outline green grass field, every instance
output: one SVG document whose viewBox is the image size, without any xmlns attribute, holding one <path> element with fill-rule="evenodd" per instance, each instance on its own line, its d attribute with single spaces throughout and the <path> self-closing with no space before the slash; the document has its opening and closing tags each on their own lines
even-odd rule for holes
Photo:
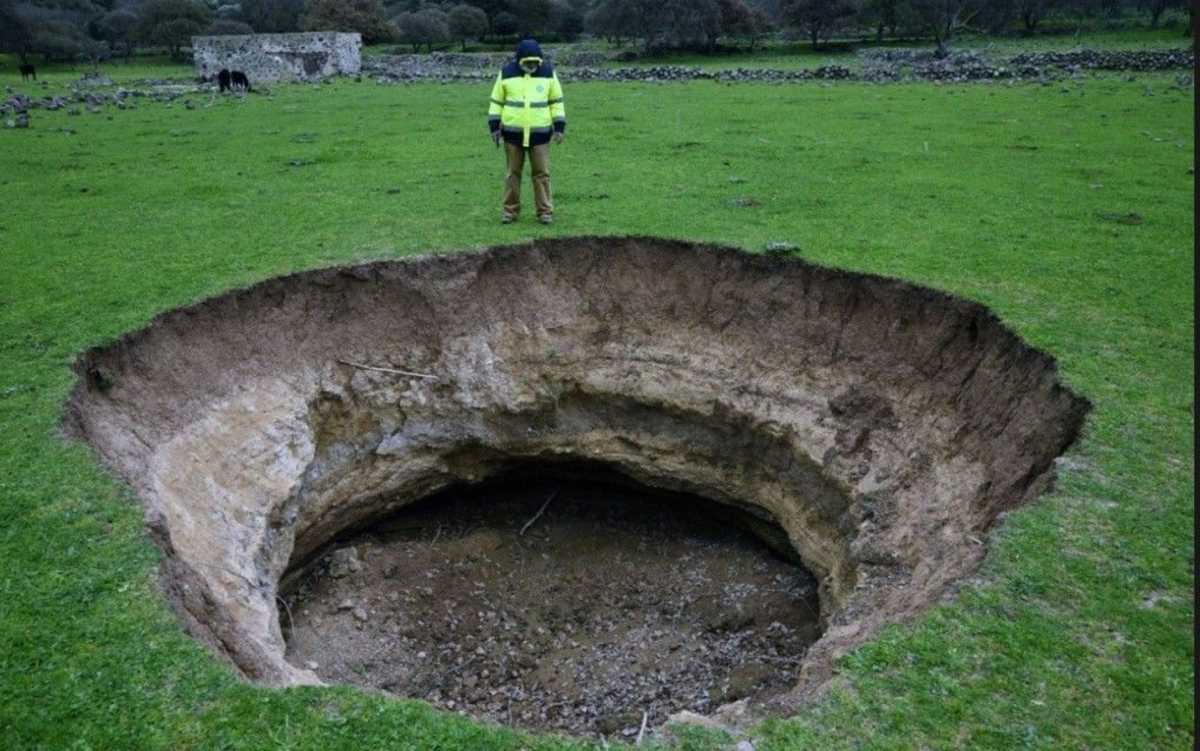
<svg viewBox="0 0 1200 751">
<path fill-rule="evenodd" d="M 60 440 L 58 423 L 76 352 L 146 323 L 156 313 L 255 280 L 317 266 L 574 234 L 650 234 L 731 243 L 757 251 L 773 240 L 794 242 L 809 261 L 909 279 L 982 301 L 1032 343 L 1058 356 L 1063 380 L 1096 403 L 1084 436 L 1061 471 L 1057 490 L 1000 525 L 984 568 L 955 599 L 845 658 L 831 694 L 793 719 L 769 722 L 752 733 L 760 749 L 1191 749 L 1193 744 L 1193 187 L 1192 90 L 1175 88 L 1173 75 L 1110 76 L 1056 85 L 568 85 L 569 141 L 552 152 L 558 223 L 499 225 L 502 159 L 485 136 L 486 86 L 276 86 L 271 97 L 228 98 L 194 111 L 151 103 L 98 115 L 34 111 L 32 129 L 0 132 L 0 749 L 561 749 L 576 743 L 516 733 L 349 688 L 270 690 L 246 685 L 184 634 L 154 588 L 156 557 L 132 494 L 103 472 L 84 447 Z M 719 748 L 723 739 L 691 733 L 678 748 Z M 111 76 L 153 77 L 145 69 L 112 67 Z M 49 74 L 53 91 L 78 74 Z M 1133 211 L 1140 225 L 1104 219 Z M 0 82 L 22 88 L 10 65 Z"/>
</svg>

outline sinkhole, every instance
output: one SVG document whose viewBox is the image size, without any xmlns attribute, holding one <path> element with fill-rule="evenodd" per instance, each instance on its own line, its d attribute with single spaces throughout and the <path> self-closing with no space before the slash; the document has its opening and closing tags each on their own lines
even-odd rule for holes
<svg viewBox="0 0 1200 751">
<path fill-rule="evenodd" d="M 827 683 L 837 656 L 945 597 L 984 558 L 987 533 L 1001 515 L 1039 496 L 1053 479 L 1054 460 L 1076 440 L 1090 405 L 1059 383 L 1051 356 L 1032 348 L 976 303 L 908 283 L 725 248 L 663 239 L 588 237 L 303 272 L 270 280 L 162 314 L 144 328 L 81 355 L 64 419 L 67 434 L 87 442 L 138 494 L 161 559 L 161 588 L 188 631 L 247 678 L 270 685 L 352 682 L 522 727 L 622 734 L 646 711 L 656 724 L 680 709 L 740 718 L 790 712 Z"/>
</svg>

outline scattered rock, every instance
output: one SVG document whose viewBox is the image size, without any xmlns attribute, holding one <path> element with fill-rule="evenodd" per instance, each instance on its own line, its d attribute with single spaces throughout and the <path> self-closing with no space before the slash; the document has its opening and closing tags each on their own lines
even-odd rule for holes
<svg viewBox="0 0 1200 751">
<path fill-rule="evenodd" d="M 600 718 L 596 724 L 599 731 L 605 735 L 611 735 L 632 728 L 636 732 L 640 726 L 642 715 L 637 712 L 625 712 Z"/>
<path fill-rule="evenodd" d="M 329 575 L 335 578 L 341 578 L 360 571 L 362 567 L 357 548 L 352 546 L 334 551 L 329 557 Z"/>
<path fill-rule="evenodd" d="M 668 82 L 710 80 L 725 83 L 754 82 L 774 83 L 840 80 L 860 80 L 882 83 L 909 80 L 956 82 L 1022 79 L 1045 83 L 1066 76 L 1074 77 L 1086 70 L 1163 70 L 1193 67 L 1193 54 L 1190 49 L 1105 51 L 1079 50 L 1068 52 L 1024 53 L 1005 60 L 993 61 L 981 50 L 954 50 L 940 59 L 934 50 L 889 48 L 861 50 L 862 73 L 855 73 L 844 66 L 828 65 L 813 69 L 732 68 L 716 69 L 670 65 L 622 68 L 599 67 L 603 61 L 582 55 L 563 56 L 558 73 L 564 81 L 647 82 Z M 406 83 L 423 80 L 446 82 L 486 82 L 506 59 L 503 55 L 471 55 L 448 53 L 425 55 L 372 56 L 363 60 L 363 70 L 381 84 Z M 621 53 L 616 59 L 631 61 L 637 54 Z"/>
<path fill-rule="evenodd" d="M 302 576 L 300 590 L 288 594 L 290 659 L 296 666 L 310 660 L 322 664 L 321 679 L 376 687 L 401 696 L 427 698 L 436 688 L 435 704 L 519 727 L 622 736 L 638 731 L 644 711 L 651 730 L 676 710 L 713 711 L 730 700 L 782 689 L 796 678 L 793 668 L 820 634 L 816 581 L 747 537 L 736 514 L 702 521 L 708 513 L 729 513 L 695 498 L 686 517 L 679 516 L 672 501 L 606 484 L 564 486 L 535 526 L 522 536 L 519 530 L 544 504 L 548 491 L 530 479 L 499 487 L 482 486 L 421 511 L 410 510 L 374 530 L 358 576 Z M 352 615 L 317 623 L 314 616 L 331 611 Z M 613 551 L 644 551 L 631 560 Z"/>
<path fill-rule="evenodd" d="M 766 244 L 764 250 L 769 254 L 778 254 L 780 255 L 793 253 L 799 250 L 799 246 L 790 242 L 782 241 L 771 241 Z"/>
<path fill-rule="evenodd" d="M 689 710 L 682 710 L 682 711 L 672 714 L 667 718 L 667 725 L 676 725 L 693 726 L 715 731 L 724 731 L 728 730 L 718 720 Z"/>
<path fill-rule="evenodd" d="M 742 699 L 750 696 L 773 678 L 777 671 L 762 663 L 750 663 L 737 668 L 730 674 L 728 685 L 721 698 L 721 703 Z"/>
<path fill-rule="evenodd" d="M 1144 221 L 1144 217 L 1135 212 L 1098 212 L 1098 217 L 1106 221 L 1127 225 L 1141 225 Z"/>
<path fill-rule="evenodd" d="M 114 86 L 113 80 L 105 74 L 99 73 L 89 73 L 84 75 L 78 80 L 77 84 L 81 86 L 97 87 L 106 86 Z"/>
<path fill-rule="evenodd" d="M 1052 66 L 1069 69 L 1152 71 L 1192 67 L 1194 63 L 1193 51 L 1186 48 L 1159 50 L 1114 50 L 1108 51 L 1084 49 L 1069 51 L 1023 53 L 1010 59 L 1010 65 Z"/>
<path fill-rule="evenodd" d="M 503 539 L 495 530 L 482 530 L 468 535 L 452 545 L 451 555 L 463 558 L 474 559 L 485 557 L 501 548 L 504 543 Z"/>
</svg>

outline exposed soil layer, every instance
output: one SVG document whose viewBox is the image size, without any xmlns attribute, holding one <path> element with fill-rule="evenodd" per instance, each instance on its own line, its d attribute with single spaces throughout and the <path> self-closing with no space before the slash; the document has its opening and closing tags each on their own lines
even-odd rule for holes
<svg viewBox="0 0 1200 751">
<path fill-rule="evenodd" d="M 809 573 L 764 545 L 725 507 L 691 496 L 663 494 L 594 478 L 590 472 L 540 470 L 504 483 L 450 490 L 409 507 L 361 535 L 333 545 L 327 553 L 285 579 L 285 635 L 290 663 L 311 667 L 324 681 L 365 685 L 516 727 L 616 736 L 636 734 L 644 711 L 652 728 L 680 709 L 704 713 L 729 702 L 780 693 L 795 684 L 804 653 L 819 635 L 817 585 Z"/>
<path fill-rule="evenodd" d="M 1058 383 L 1053 358 L 1028 346 L 980 305 L 896 280 L 830 270 L 796 260 L 653 238 L 573 238 L 474 252 L 320 270 L 274 279 L 162 315 L 145 328 L 81 356 L 66 416 L 67 430 L 87 441 L 144 499 L 148 529 L 163 552 L 162 585 L 189 630 L 251 678 L 275 685 L 320 681 L 319 674 L 287 661 L 277 602 L 281 578 L 340 537 L 454 485 L 477 483 L 529 462 L 593 461 L 649 488 L 696 495 L 748 513 L 765 541 L 776 527 L 818 583 L 822 636 L 809 649 L 791 691 L 751 705 L 754 711 L 787 712 L 827 681 L 835 658 L 893 622 L 918 615 L 979 565 L 989 529 L 1002 513 L 1036 498 L 1053 478 L 1053 461 L 1076 439 L 1089 405 Z"/>
</svg>

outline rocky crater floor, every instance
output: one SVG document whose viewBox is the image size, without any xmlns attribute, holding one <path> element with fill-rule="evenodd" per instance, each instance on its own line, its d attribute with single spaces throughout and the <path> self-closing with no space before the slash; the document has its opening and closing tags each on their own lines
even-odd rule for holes
<svg viewBox="0 0 1200 751">
<path fill-rule="evenodd" d="M 81 355 L 64 425 L 132 486 L 145 505 L 147 528 L 162 552 L 161 583 L 186 628 L 244 676 L 273 686 L 346 680 L 378 687 L 530 726 L 626 732 L 629 711 L 664 713 L 679 705 L 727 715 L 740 693 L 746 714 L 787 714 L 827 683 L 837 656 L 943 599 L 985 556 L 988 532 L 1004 513 L 1036 499 L 1053 481 L 1054 462 L 1079 436 L 1089 404 L 1059 383 L 1053 358 L 1027 345 L 982 306 L 906 282 L 824 268 L 790 257 L 654 238 L 584 237 L 298 273 L 162 314 L 146 327 Z M 585 464 L 646 492 L 707 499 L 766 546 L 810 572 L 819 604 L 813 628 L 810 584 L 794 565 L 778 567 L 733 538 L 705 538 L 677 518 L 650 514 L 655 504 L 569 484 L 523 537 L 519 532 L 552 475 Z M 540 472 L 521 498 L 501 495 L 470 508 L 459 491 L 533 467 Z M 407 530 L 389 521 L 421 504 L 430 516 Z M 331 653 L 317 653 L 320 628 L 345 637 Z"/>
<path fill-rule="evenodd" d="M 636 735 L 644 713 L 651 729 L 682 709 L 705 714 L 728 702 L 784 692 L 796 681 L 805 651 L 819 636 L 817 584 L 808 571 L 758 540 L 728 509 L 693 496 L 663 494 L 582 473 L 540 471 L 516 480 L 442 492 L 339 544 L 284 580 L 284 632 L 289 662 L 314 670 L 323 681 L 364 685 L 518 727 L 614 737 Z"/>
</svg>

